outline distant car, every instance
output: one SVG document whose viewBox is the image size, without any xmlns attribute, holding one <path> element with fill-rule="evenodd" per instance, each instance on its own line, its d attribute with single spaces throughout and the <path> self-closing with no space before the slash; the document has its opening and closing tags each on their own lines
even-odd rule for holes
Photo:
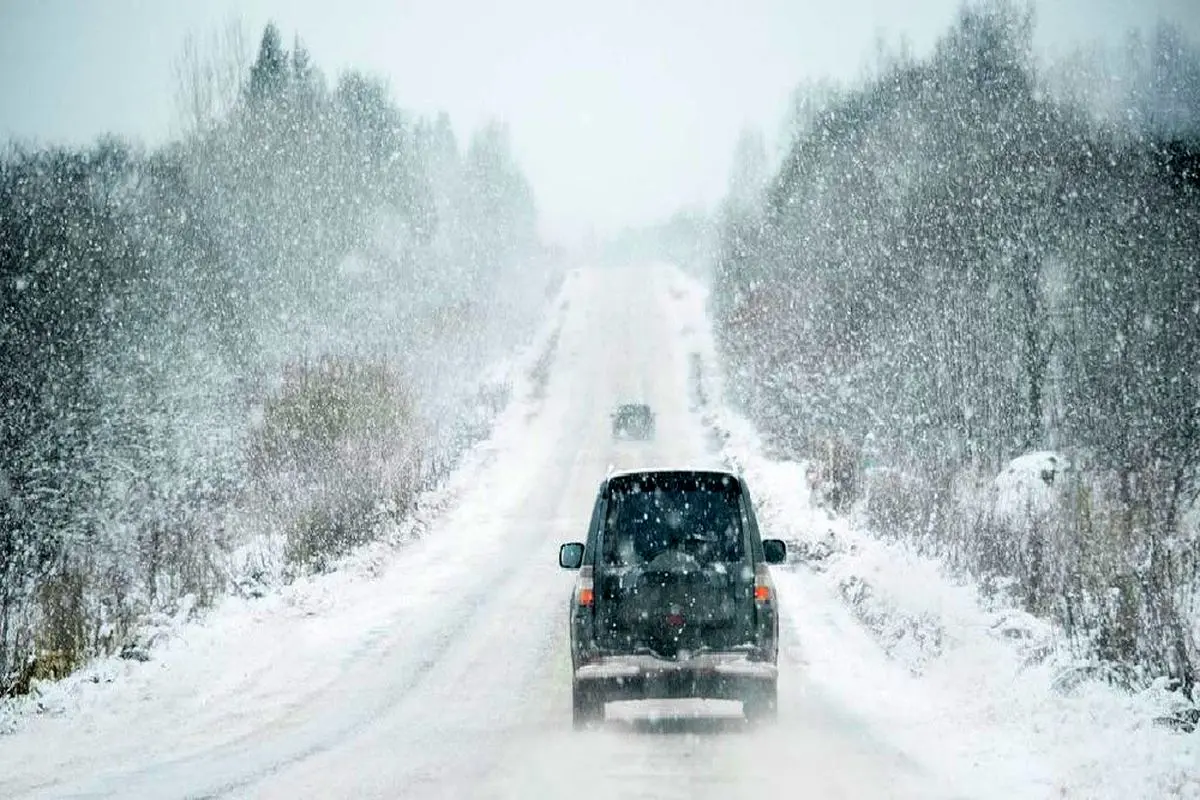
<svg viewBox="0 0 1200 800">
<path fill-rule="evenodd" d="M 655 434 L 656 421 L 655 414 L 649 405 L 644 403 L 626 403 L 618 406 L 612 415 L 612 431 L 613 437 L 619 439 L 626 438 L 640 440 L 649 440 L 654 438 Z"/>
<path fill-rule="evenodd" d="M 774 585 L 767 565 L 781 563 L 787 554 L 784 541 L 760 538 L 751 498 L 741 477 L 725 471 L 645 470 L 612 474 L 599 485 L 586 541 L 562 544 L 559 555 L 560 567 L 580 571 L 569 604 L 570 645 L 573 669 L 573 720 L 577 729 L 602 720 L 606 701 L 690 697 L 741 700 L 748 721 L 771 719 L 776 715 L 778 635 L 779 625 Z"/>
</svg>

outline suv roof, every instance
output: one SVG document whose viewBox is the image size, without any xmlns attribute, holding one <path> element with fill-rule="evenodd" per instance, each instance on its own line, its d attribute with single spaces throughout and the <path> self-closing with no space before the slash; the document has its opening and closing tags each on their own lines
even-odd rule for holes
<svg viewBox="0 0 1200 800">
<path fill-rule="evenodd" d="M 633 476 L 646 476 L 647 478 L 677 476 L 714 477 L 712 478 L 727 477 L 739 482 L 743 480 L 740 472 L 727 469 L 698 467 L 694 468 L 640 467 L 638 468 L 610 469 L 606 476 L 608 480 Z"/>
</svg>

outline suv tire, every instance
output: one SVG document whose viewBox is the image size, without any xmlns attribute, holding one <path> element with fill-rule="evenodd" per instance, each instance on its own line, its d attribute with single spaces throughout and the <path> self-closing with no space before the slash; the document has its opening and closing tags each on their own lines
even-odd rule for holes
<svg viewBox="0 0 1200 800">
<path fill-rule="evenodd" d="M 750 687 L 743 697 L 743 712 L 748 723 L 753 724 L 769 723 L 775 720 L 778 712 L 777 697 L 777 680 L 772 680 L 757 686 Z"/>
<path fill-rule="evenodd" d="M 576 730 L 582 729 L 604 721 L 604 698 L 593 689 L 590 690 L 580 686 L 579 682 L 573 682 L 572 690 L 573 704 L 573 725 Z"/>
</svg>

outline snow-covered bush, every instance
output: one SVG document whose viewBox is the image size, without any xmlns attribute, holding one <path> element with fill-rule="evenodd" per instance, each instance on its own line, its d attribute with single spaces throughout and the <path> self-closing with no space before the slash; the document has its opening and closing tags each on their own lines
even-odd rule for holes
<svg viewBox="0 0 1200 800">
<path fill-rule="evenodd" d="M 282 386 L 263 402 L 261 420 L 250 437 L 251 503 L 267 513 L 286 540 L 285 561 L 301 568 L 323 568 L 329 561 L 372 537 L 387 509 L 407 509 L 421 482 L 421 446 L 428 442 L 427 433 L 418 427 L 413 398 L 399 375 L 386 363 L 324 358 L 310 364 L 302 362 L 287 368 Z"/>
</svg>

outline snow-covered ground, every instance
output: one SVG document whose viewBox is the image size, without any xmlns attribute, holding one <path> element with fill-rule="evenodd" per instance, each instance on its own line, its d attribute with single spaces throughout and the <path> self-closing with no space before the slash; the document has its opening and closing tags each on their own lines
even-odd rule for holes
<svg viewBox="0 0 1200 800">
<path fill-rule="evenodd" d="M 809 505 L 802 465 L 766 461 L 749 426 L 722 407 L 700 284 L 674 267 L 649 266 L 633 270 L 583 270 L 567 278 L 563 308 L 548 323 L 525 373 L 532 376 L 484 440 L 396 537 L 348 558 L 338 572 L 302 581 L 259 600 L 229 600 L 201 621 L 179 626 L 153 649 L 148 663 L 107 661 L 43 691 L 40 715 L 27 702 L 8 706 L 10 733 L 0 737 L 0 797 L 121 796 L 344 797 L 1127 797 L 1200 796 L 1197 738 L 1152 729 L 1138 702 L 1090 685 L 1067 697 L 1054 694 L 1048 665 L 1021 666 L 1048 633 L 1030 619 L 984 613 L 970 590 L 944 579 L 935 566 L 861 534 Z M 749 732 L 727 703 L 613 704 L 603 730 L 572 733 L 565 610 L 573 576 L 556 569 L 557 544 L 582 537 L 594 488 L 609 466 L 712 464 L 731 460 L 746 471 L 769 531 L 828 555 L 776 569 L 785 614 L 778 725 Z M 652 443 L 613 443 L 607 415 L 619 400 L 646 399 L 658 410 L 659 434 Z M 698 402 L 693 379 L 698 356 L 707 404 Z"/>
</svg>

